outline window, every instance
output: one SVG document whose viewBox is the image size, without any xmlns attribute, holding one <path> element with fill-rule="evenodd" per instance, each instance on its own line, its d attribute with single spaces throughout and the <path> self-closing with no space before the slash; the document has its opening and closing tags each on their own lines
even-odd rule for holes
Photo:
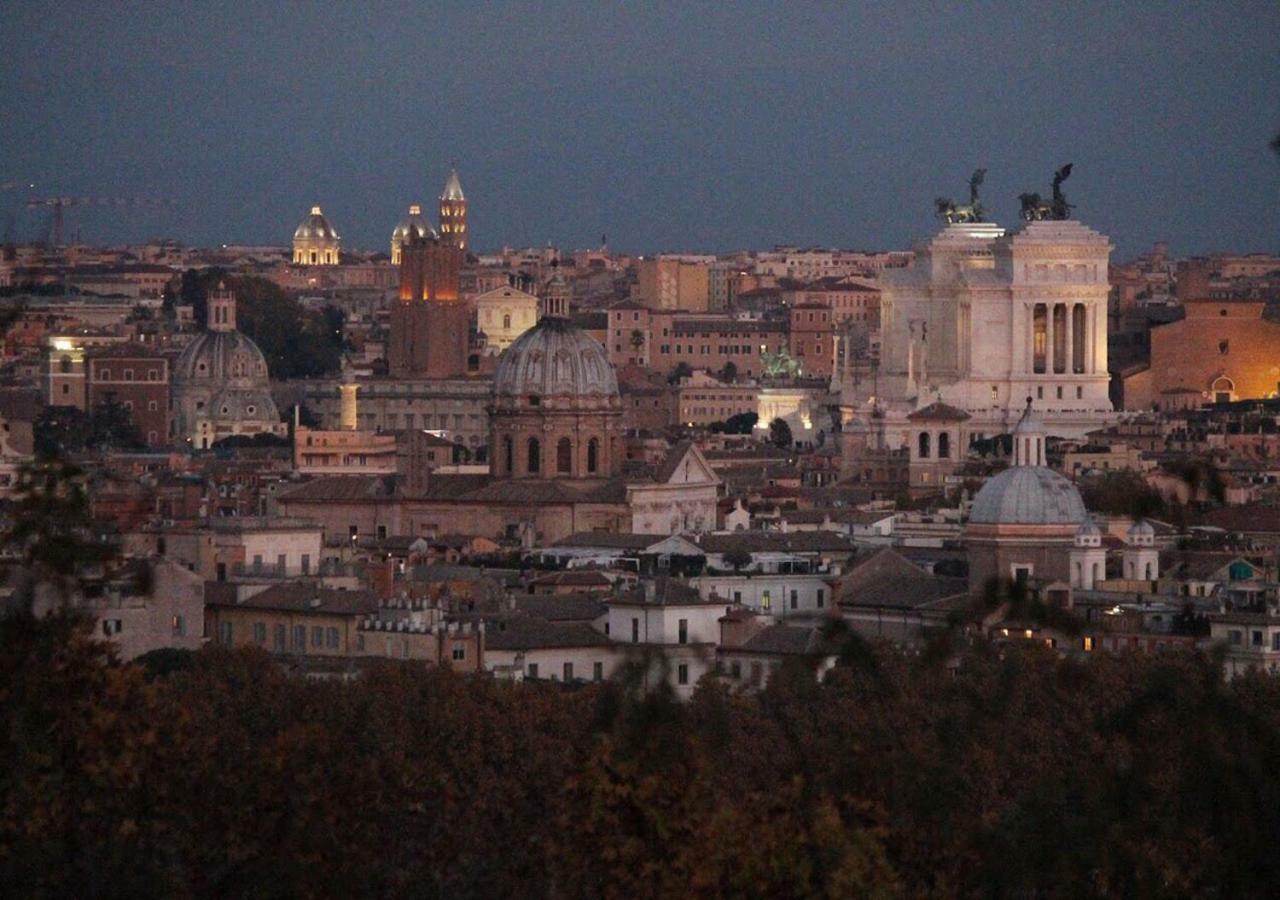
<svg viewBox="0 0 1280 900">
<path fill-rule="evenodd" d="M 918 456 L 922 459 L 926 459 L 930 457 L 931 448 L 930 435 L 926 432 L 921 432 L 918 437 Z"/>
<path fill-rule="evenodd" d="M 680 664 L 677 669 L 677 680 L 679 685 L 687 685 L 689 682 L 689 668 L 687 664 Z"/>
<path fill-rule="evenodd" d="M 452 646 L 452 659 L 456 661 L 461 661 L 466 659 L 466 644 L 463 642 L 454 642 Z"/>
<path fill-rule="evenodd" d="M 509 475 L 513 472 L 514 464 L 513 442 L 511 437 L 505 437 L 503 440 L 505 471 Z"/>
<path fill-rule="evenodd" d="M 1086 652 L 1091 652 L 1093 649 L 1093 638 L 1090 636 L 1085 636 L 1083 639 L 1083 650 Z"/>
<path fill-rule="evenodd" d="M 1272 650 L 1276 651 L 1280 651 L 1280 631 L 1272 632 Z"/>
<path fill-rule="evenodd" d="M 59 364 L 60 372 L 64 374 L 68 374 L 72 372 L 72 359 L 66 356 L 60 357 Z"/>
<path fill-rule="evenodd" d="M 322 626 L 313 626 L 312 631 L 312 646 L 316 648 L 322 648 L 324 645 L 324 630 Z"/>
<path fill-rule="evenodd" d="M 329 649 L 338 649 L 339 645 L 339 633 L 337 627 L 328 627 L 326 631 L 326 644 Z"/>
<path fill-rule="evenodd" d="M 255 554 L 253 558 L 253 569 L 255 573 L 260 573 L 263 567 L 263 558 L 261 554 Z"/>
<path fill-rule="evenodd" d="M 527 469 L 530 474 L 536 474 L 540 472 L 540 441 L 536 438 L 530 438 L 528 442 L 527 453 Z"/>
<path fill-rule="evenodd" d="M 824 608 L 825 602 L 825 593 L 823 588 L 818 588 L 816 594 L 816 604 L 817 608 Z"/>
<path fill-rule="evenodd" d="M 116 619 L 104 619 L 102 623 L 103 634 L 109 636 L 121 633 L 122 629 L 122 620 Z"/>
<path fill-rule="evenodd" d="M 220 636 L 222 644 L 229 646 L 232 644 L 233 636 L 233 630 L 232 623 L 228 621 L 220 623 Z"/>
<path fill-rule="evenodd" d="M 273 649 L 277 651 L 284 651 L 286 647 L 286 626 L 283 624 L 275 624 L 273 631 Z"/>
<path fill-rule="evenodd" d="M 587 471 L 592 474 L 596 473 L 598 468 L 599 444 L 597 438 L 592 438 L 588 441 L 587 452 Z"/>
<path fill-rule="evenodd" d="M 639 618 L 633 617 L 631 621 L 631 639 L 632 643 L 639 643 Z"/>
<path fill-rule="evenodd" d="M 556 455 L 557 461 L 556 465 L 558 473 L 567 474 L 571 472 L 572 454 L 571 443 L 569 437 L 563 437 L 558 441 Z"/>
<path fill-rule="evenodd" d="M 741 662 L 737 660 L 733 660 L 730 664 L 730 676 L 736 680 L 741 680 Z"/>
<path fill-rule="evenodd" d="M 302 574 L 310 574 L 310 555 L 305 553 L 301 555 L 301 570 Z"/>
<path fill-rule="evenodd" d="M 265 645 L 266 641 L 266 627 L 265 623 L 259 622 L 253 623 L 253 641 L 259 645 Z"/>
<path fill-rule="evenodd" d="M 950 459 L 950 440 L 949 433 L 943 431 L 938 438 L 938 458 L 943 459 Z"/>
<path fill-rule="evenodd" d="M 688 643 L 688 619 L 678 619 L 678 644 L 684 644 Z"/>
<path fill-rule="evenodd" d="M 593 680 L 599 682 L 603 680 L 603 663 L 598 661 L 593 663 Z M 1277 636 L 1280 636 L 1279 632 Z"/>
<path fill-rule="evenodd" d="M 771 607 L 771 599 L 770 590 L 765 589 L 762 593 L 761 608 L 767 612 Z"/>
<path fill-rule="evenodd" d="M 185 617 L 181 615 L 175 615 L 171 617 L 171 628 L 173 636 L 182 636 L 186 634 L 185 625 Z"/>
<path fill-rule="evenodd" d="M 759 662 L 752 662 L 750 666 L 750 683 L 755 686 L 761 685 L 763 671 L 762 664 Z"/>
<path fill-rule="evenodd" d="M 798 608 L 798 591 L 793 589 L 790 592 L 790 608 L 794 610 Z"/>
<path fill-rule="evenodd" d="M 1229 643 L 1234 646 L 1238 646 L 1242 644 L 1243 638 L 1243 634 L 1241 630 L 1235 629 L 1231 629 L 1228 634 Z"/>
<path fill-rule="evenodd" d="M 1260 630 L 1253 630 L 1251 635 L 1252 639 L 1252 646 L 1261 648 L 1263 645 L 1263 632 Z"/>
<path fill-rule="evenodd" d="M 574 666 L 572 662 L 563 662 L 563 680 L 568 683 L 574 679 Z"/>
<path fill-rule="evenodd" d="M 293 629 L 293 650 L 300 652 L 305 652 L 306 644 L 306 629 L 304 625 L 295 625 Z"/>
<path fill-rule="evenodd" d="M 276 567 L 278 574 L 287 574 L 287 559 L 286 554 L 278 554 Z"/>
<path fill-rule="evenodd" d="M 528 668 L 527 674 L 529 678 L 534 678 L 535 680 L 538 676 L 538 663 L 530 663 L 527 668 Z"/>
<path fill-rule="evenodd" d="M 103 381 L 111 379 L 111 370 L 107 368 L 102 368 L 100 371 L 100 377 Z"/>
</svg>

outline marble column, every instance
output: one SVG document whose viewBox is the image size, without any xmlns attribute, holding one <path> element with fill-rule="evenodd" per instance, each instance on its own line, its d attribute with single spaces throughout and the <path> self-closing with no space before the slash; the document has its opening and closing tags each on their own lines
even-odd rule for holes
<svg viewBox="0 0 1280 900">
<path fill-rule="evenodd" d="M 1045 374 L 1053 374 L 1055 368 L 1054 364 L 1055 356 L 1054 312 L 1055 304 L 1045 303 L 1046 314 L 1045 319 L 1046 324 L 1045 335 Z"/>
<path fill-rule="evenodd" d="M 1074 303 L 1063 304 L 1064 312 L 1064 354 L 1065 358 L 1064 373 L 1069 374 L 1074 374 L 1074 364 L 1073 319 Z"/>
</svg>

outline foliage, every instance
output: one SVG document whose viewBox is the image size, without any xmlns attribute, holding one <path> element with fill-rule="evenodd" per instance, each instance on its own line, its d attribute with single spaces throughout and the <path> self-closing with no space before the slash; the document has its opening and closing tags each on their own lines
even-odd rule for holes
<svg viewBox="0 0 1280 900">
<path fill-rule="evenodd" d="M 747 435 L 752 433 L 758 420 L 758 414 L 754 412 L 746 412 L 734 415 L 722 422 L 711 423 L 708 427 L 711 432 L 716 433 Z"/>
<path fill-rule="evenodd" d="M 127 409 L 112 396 L 95 406 L 91 414 L 69 406 L 45 406 L 33 425 L 33 441 L 37 455 L 49 457 L 87 450 L 115 449 L 120 450 L 141 450 L 146 446 L 136 425 Z"/>
<path fill-rule="evenodd" d="M 271 376 L 276 379 L 306 378 L 332 374 L 340 369 L 343 344 L 341 311 L 331 307 L 318 311 L 304 309 L 299 302 L 270 280 L 255 276 L 229 276 L 225 271 L 215 268 L 202 271 L 188 270 L 183 274 L 179 293 L 183 303 L 192 303 L 197 321 L 202 327 L 207 317 L 207 296 L 221 281 L 235 293 L 237 302 L 237 328 L 256 343 L 266 358 Z"/>
<path fill-rule="evenodd" d="M 1165 513 L 1165 504 L 1159 492 L 1149 485 L 1140 473 L 1130 470 L 1113 470 L 1083 478 L 1078 485 L 1086 508 L 1099 513 L 1128 516 L 1133 518 L 1158 517 Z"/>
<path fill-rule="evenodd" d="M 777 446 L 784 449 L 789 449 L 793 447 L 794 443 L 793 435 L 789 425 L 783 418 L 775 418 L 770 424 L 769 429 L 770 441 Z"/>
<path fill-rule="evenodd" d="M 753 555 L 748 551 L 740 547 L 731 549 L 722 556 L 724 562 L 731 566 L 735 572 L 739 572 L 751 566 L 754 561 Z"/>
<path fill-rule="evenodd" d="M 262 652 L 208 648 L 171 667 L 121 665 L 70 616 L 9 615 L 0 621 L 0 712 L 7 739 L 0 748 L 0 876 L 12 895 L 506 896 L 1266 896 L 1280 877 L 1273 836 L 1280 832 L 1280 679 L 1249 675 L 1224 684 L 1218 660 L 1191 653 L 1119 654 L 1067 660 L 1039 645 L 958 640 L 946 659 L 902 653 L 845 635 L 839 664 L 820 681 L 804 660 L 781 667 L 759 694 L 738 694 L 704 682 L 688 704 L 643 685 L 648 663 L 640 662 L 613 682 L 569 692 L 548 684 L 514 685 L 409 663 L 375 665 L 353 683 L 291 678 Z"/>
<path fill-rule="evenodd" d="M 667 380 L 669 384 L 677 384 L 681 379 L 686 378 L 692 375 L 693 371 L 689 364 L 682 361 L 672 368 L 672 370 L 668 373 Z"/>
<path fill-rule="evenodd" d="M 730 360 L 716 373 L 718 379 L 726 383 L 732 383 L 736 381 L 739 373 L 738 368 L 734 362 Z"/>
</svg>

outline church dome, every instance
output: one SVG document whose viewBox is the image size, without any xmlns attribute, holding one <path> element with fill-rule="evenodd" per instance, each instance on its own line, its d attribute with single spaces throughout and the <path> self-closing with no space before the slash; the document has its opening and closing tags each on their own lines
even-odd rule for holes
<svg viewBox="0 0 1280 900">
<path fill-rule="evenodd" d="M 567 395 L 611 398 L 620 395 L 616 374 L 601 345 L 565 318 L 545 317 L 536 326 L 523 334 L 506 349 L 499 360 L 493 382 L 493 393 L 499 397 L 537 397 Z"/>
<path fill-rule="evenodd" d="M 294 236 L 294 241 L 305 240 L 338 241 L 339 235 L 321 211 L 321 207 L 317 205 L 312 207 L 310 215 L 296 228 Z"/>
<path fill-rule="evenodd" d="M 1101 530 L 1091 516 L 1086 518 L 1076 531 L 1075 542 L 1077 547 L 1096 547 L 1101 545 L 1102 534 Z"/>
<path fill-rule="evenodd" d="M 269 376 L 266 360 L 258 346 L 248 337 L 237 331 L 209 331 L 201 333 L 186 346 L 174 366 L 173 377 L 175 384 L 220 383 L 225 381 L 260 384 L 266 385 Z"/>
<path fill-rule="evenodd" d="M 979 491 L 972 506 L 969 521 L 975 524 L 1080 525 L 1087 519 L 1087 512 L 1078 490 L 1071 481 L 1054 471 L 1042 466 L 1023 465 L 1011 467 L 988 481 Z"/>
<path fill-rule="evenodd" d="M 392 237 L 393 243 L 402 244 L 414 238 L 430 237 L 434 238 L 439 237 L 434 229 L 423 217 L 421 213 L 421 207 L 417 204 L 409 206 L 408 215 L 394 229 Z"/>
</svg>

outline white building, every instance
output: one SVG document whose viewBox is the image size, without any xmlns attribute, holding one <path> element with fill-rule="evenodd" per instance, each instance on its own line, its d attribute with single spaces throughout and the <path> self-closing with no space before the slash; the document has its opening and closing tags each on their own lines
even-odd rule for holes
<svg viewBox="0 0 1280 900">
<path fill-rule="evenodd" d="M 540 307 L 538 297 L 509 285 L 478 294 L 473 300 L 478 330 L 486 335 L 488 347 L 498 352 L 506 349 L 522 334 L 537 324 Z"/>
<path fill-rule="evenodd" d="M 880 276 L 882 337 L 879 371 L 872 377 L 841 383 L 844 421 L 868 423 L 873 409 L 884 413 L 876 425 L 876 438 L 888 449 L 905 446 L 914 438 L 908 414 L 938 401 L 968 414 L 965 433 L 969 440 L 1010 432 L 1030 396 L 1051 434 L 1079 438 L 1111 421 L 1115 415 L 1108 395 L 1107 334 L 1108 263 L 1111 246 L 1107 238 L 1076 221 L 1033 221 L 1011 234 L 991 223 L 950 224 L 930 240 L 918 246 L 914 263 L 906 268 L 885 270 Z"/>
</svg>

